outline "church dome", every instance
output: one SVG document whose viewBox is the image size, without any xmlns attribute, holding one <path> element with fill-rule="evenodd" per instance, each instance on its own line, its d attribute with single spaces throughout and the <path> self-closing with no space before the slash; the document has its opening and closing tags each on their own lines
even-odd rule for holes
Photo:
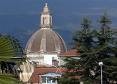
<svg viewBox="0 0 117 84">
<path fill-rule="evenodd" d="M 52 53 L 57 52 L 55 53 L 65 52 L 66 51 L 66 47 L 64 41 L 59 34 L 54 31 L 51 29 L 45 28 L 43 28 L 34 33 L 30 39 L 29 40 L 26 47 L 26 52 L 28 53 L 39 52 Z"/>
<path fill-rule="evenodd" d="M 66 50 L 65 42 L 64 41 L 60 35 L 54 31 L 52 29 L 52 16 L 48 8 L 47 3 L 46 3 L 44 8 L 43 9 L 42 13 L 41 14 L 40 29 L 34 33 L 30 39 L 29 40 L 26 47 L 26 53 L 38 53 L 36 52 L 50 53 L 57 52 L 55 53 L 65 52 Z"/>
</svg>

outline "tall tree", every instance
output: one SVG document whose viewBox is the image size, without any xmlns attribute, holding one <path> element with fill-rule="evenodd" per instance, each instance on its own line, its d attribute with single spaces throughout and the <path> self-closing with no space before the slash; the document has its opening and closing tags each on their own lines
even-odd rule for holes
<svg viewBox="0 0 117 84">
<path fill-rule="evenodd" d="M 83 73 L 82 73 L 85 68 L 81 67 L 81 62 L 84 62 L 80 60 L 82 59 L 79 59 L 79 56 L 78 56 L 74 58 L 71 58 L 73 57 L 67 58 L 64 59 L 65 63 L 63 66 L 65 69 L 66 67 L 66 71 L 64 75 L 63 73 L 63 75 L 60 81 L 61 81 L 61 84 L 79 84 L 80 80 L 81 82 L 80 77 L 83 76 Z M 91 38 L 92 37 L 90 29 L 91 25 L 91 21 L 87 18 L 83 18 L 81 25 L 82 30 L 75 33 L 74 40 L 75 48 L 78 49 L 78 53 L 79 51 L 81 55 L 81 53 L 84 54 L 84 52 L 88 52 L 89 54 L 90 45 L 91 45 L 90 43 L 92 42 L 89 42 L 93 40 L 89 38 Z"/>
<path fill-rule="evenodd" d="M 91 24 L 89 23 L 91 23 L 89 19 L 88 18 L 84 18 L 81 24 L 81 28 L 83 28 L 75 34 L 77 35 L 74 37 L 75 45 L 75 47 L 78 51 L 80 54 L 80 62 L 79 62 L 81 66 L 79 67 L 81 67 L 83 71 L 81 72 L 83 73 L 81 77 L 82 82 L 83 81 L 86 81 L 86 84 L 88 84 L 89 81 L 90 83 L 91 84 L 92 81 L 92 84 L 94 84 L 94 81 L 96 81 L 96 73 L 94 72 L 96 68 L 97 64 L 98 66 L 97 62 L 97 58 L 95 56 L 96 50 L 95 50 L 97 43 L 97 38 L 95 36 L 97 33 L 97 31 L 93 31 L 91 28 Z"/>
<path fill-rule="evenodd" d="M 100 60 L 103 61 L 104 64 L 103 69 L 103 80 L 109 83 L 113 83 L 112 84 L 115 82 L 117 83 L 116 79 L 117 81 L 117 42 L 116 37 L 117 39 L 117 33 L 112 30 L 111 31 L 110 25 L 111 21 L 107 15 L 106 13 L 101 17 L 100 21 L 101 27 L 101 29 L 98 35 L 100 36 L 98 36 L 99 42 L 99 46 L 103 46 L 103 47 L 97 55 L 98 55 Z"/>
<path fill-rule="evenodd" d="M 100 30 L 93 30 L 92 31 L 90 22 L 91 23 L 89 19 L 85 18 L 82 20 L 81 27 L 82 29 L 75 34 L 74 39 L 75 49 L 77 49 L 80 54 L 80 59 L 76 59 L 71 58 L 67 59 L 67 58 L 63 61 L 67 62 L 65 63 L 64 67 L 68 69 L 68 72 L 64 74 L 67 78 L 71 77 L 72 76 L 79 76 L 80 74 L 80 81 L 84 81 L 85 84 L 95 84 L 100 83 L 100 67 L 98 63 L 101 62 L 103 62 L 104 63 L 103 68 L 103 80 L 104 84 L 114 84 L 114 82 L 117 82 L 116 80 L 117 80 L 117 46 L 116 33 L 111 30 L 110 25 L 111 21 L 105 13 L 102 17 L 101 15 L 100 22 L 101 26 Z M 69 84 L 73 84 L 71 83 L 71 80 L 75 81 L 73 80 L 75 79 L 70 79 L 69 82 L 70 80 Z M 80 68 L 81 71 L 76 73 Z M 65 81 L 65 82 L 68 81 L 68 79 Z M 75 72 L 73 71 L 71 70 L 75 70 Z"/>
<path fill-rule="evenodd" d="M 83 76 L 80 78 L 83 79 L 85 81 L 90 81 L 90 84 L 94 84 L 95 82 L 97 83 L 100 79 L 100 68 L 98 64 L 101 60 L 104 63 L 103 68 L 103 79 L 105 84 L 107 84 L 114 81 L 115 83 L 116 79 L 116 77 L 115 75 L 117 74 L 116 70 L 117 72 L 117 50 L 116 41 L 114 37 L 116 37 L 114 33 L 112 32 L 110 27 L 109 25 L 111 22 L 107 15 L 105 14 L 101 17 L 100 21 L 101 27 L 100 31 L 92 31 L 92 30 L 87 33 L 86 31 L 85 34 L 81 33 L 82 32 L 84 31 L 78 32 L 79 34 L 76 35 L 76 39 L 73 40 L 79 45 L 75 45 L 78 47 L 76 47 L 80 53 L 80 58 L 81 58 L 80 62 L 81 66 L 84 70 L 83 71 Z M 83 30 L 86 30 L 85 26 L 83 26 Z M 84 24 L 86 24 L 85 22 Z M 80 34 L 82 35 L 79 35 Z"/>
</svg>

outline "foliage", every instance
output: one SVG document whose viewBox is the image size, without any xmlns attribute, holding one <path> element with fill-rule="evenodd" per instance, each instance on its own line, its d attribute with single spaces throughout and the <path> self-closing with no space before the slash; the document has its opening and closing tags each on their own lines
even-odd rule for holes
<svg viewBox="0 0 117 84">
<path fill-rule="evenodd" d="M 100 19 L 100 26 L 101 24 L 100 30 L 92 30 L 91 27 L 91 21 L 87 18 L 83 18 L 83 20 L 81 24 L 81 30 L 76 32 L 74 38 L 73 37 L 75 48 L 76 49 L 77 49 L 80 54 L 80 59 L 76 59 L 79 57 L 77 57 L 74 59 L 70 58 L 66 60 L 67 59 L 63 60 L 66 62 L 64 67 L 68 69 L 68 72 L 65 73 L 65 75 L 68 79 L 71 75 L 71 72 L 69 71 L 74 70 L 76 70 L 77 71 L 75 72 L 72 71 L 72 76 L 80 76 L 80 81 L 84 81 L 85 84 L 95 84 L 99 83 L 100 79 L 100 66 L 97 64 L 102 61 L 104 63 L 103 68 L 103 79 L 104 84 L 107 84 L 117 80 L 117 42 L 116 38 L 117 33 L 112 31 L 109 25 L 110 25 L 111 21 L 105 13 Z M 80 69 L 82 71 L 78 72 L 76 72 Z M 70 76 L 69 74 L 70 72 Z M 64 76 L 63 78 L 65 78 Z"/>
<path fill-rule="evenodd" d="M 0 66 L 1 70 L 0 77 L 0 83 L 5 84 L 18 84 L 15 82 L 17 82 L 16 78 L 17 80 L 17 74 L 18 76 L 17 71 L 15 66 L 17 65 L 17 63 L 21 62 L 22 58 L 21 60 L 23 54 L 23 50 L 20 45 L 18 41 L 19 40 L 17 40 L 14 38 L 10 36 L 6 35 L 1 35 L 0 38 Z"/>
<path fill-rule="evenodd" d="M 111 22 L 110 19 L 108 19 L 107 15 L 104 14 L 101 18 L 100 21 L 101 27 L 100 31 L 91 31 L 88 33 L 84 33 L 86 34 L 85 39 L 82 34 L 81 36 L 76 42 L 80 43 L 79 44 L 79 47 L 77 48 L 81 54 L 80 56 L 81 58 L 81 65 L 84 69 L 84 76 L 81 78 L 85 79 L 89 78 L 89 80 L 93 80 L 95 81 L 100 80 L 100 68 L 98 64 L 101 60 L 104 63 L 103 68 L 103 79 L 105 83 L 107 83 L 112 80 L 116 80 L 116 76 L 113 75 L 116 75 L 117 67 L 117 56 L 116 58 L 117 54 L 117 49 L 115 48 L 117 48 L 115 43 L 113 42 L 115 42 L 115 38 L 113 36 L 115 35 L 111 30 L 109 26 L 110 22 Z M 115 59 L 115 62 L 113 62 L 114 60 L 112 59 Z M 84 29 L 86 29 L 85 27 Z M 84 40 L 81 40 L 82 39 Z"/>
<path fill-rule="evenodd" d="M 79 58 L 78 59 L 74 58 L 65 58 L 64 61 L 66 62 L 65 65 L 64 65 L 61 67 L 67 68 L 66 73 L 65 72 L 60 80 L 62 83 L 63 84 L 73 84 L 77 83 L 78 84 L 80 80 L 79 79 L 81 74 L 83 74 L 78 72 L 82 72 L 82 71 L 79 66 L 80 66 L 79 63 L 79 61 L 77 61 Z M 63 80 L 66 79 L 68 80 Z"/>
<path fill-rule="evenodd" d="M 0 75 L 0 84 L 20 84 L 22 83 L 13 76 L 14 75 L 10 75 L 6 74 L 8 75 Z"/>
<path fill-rule="evenodd" d="M 23 52 L 22 49 L 19 44 L 17 40 L 10 36 L 5 35 L 1 35 L 3 36 L 0 36 L 0 59 L 1 61 L 9 59 L 17 56 L 17 57 L 20 56 L 20 58 L 23 53 L 21 52 Z"/>
<path fill-rule="evenodd" d="M 62 79 L 61 77 L 58 81 L 58 84 L 81 84 L 78 82 L 80 81 L 72 78 L 69 78 L 65 77 L 67 78 L 64 77 Z"/>
</svg>

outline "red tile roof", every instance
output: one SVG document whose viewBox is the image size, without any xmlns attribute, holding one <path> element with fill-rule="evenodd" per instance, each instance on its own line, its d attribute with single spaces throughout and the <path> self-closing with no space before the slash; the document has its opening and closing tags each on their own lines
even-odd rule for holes
<svg viewBox="0 0 117 84">
<path fill-rule="evenodd" d="M 67 72 L 67 69 L 63 68 L 58 67 L 60 68 L 50 67 L 36 67 L 34 70 L 34 71 L 31 77 L 28 82 L 33 84 L 34 83 L 38 83 L 42 80 L 39 79 L 41 79 L 41 75 L 43 75 L 49 73 L 53 73 L 64 74 L 62 73 Z M 80 76 L 71 76 L 70 78 L 80 79 Z M 82 70 L 77 70 L 80 71 Z"/>
<path fill-rule="evenodd" d="M 69 50 L 66 52 L 60 54 L 59 56 L 62 57 L 74 57 L 79 56 L 79 52 L 75 49 L 70 49 L 72 50 Z"/>
<path fill-rule="evenodd" d="M 66 69 L 61 68 L 49 67 L 36 67 L 34 70 L 34 71 L 29 81 L 31 83 L 39 83 L 40 80 L 39 75 L 43 75 L 47 73 L 60 73 L 60 74 L 66 71 L 64 70 Z"/>
</svg>

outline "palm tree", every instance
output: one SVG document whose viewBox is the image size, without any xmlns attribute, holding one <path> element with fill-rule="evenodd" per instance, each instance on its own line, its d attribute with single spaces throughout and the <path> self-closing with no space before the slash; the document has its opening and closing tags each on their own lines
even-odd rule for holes
<svg viewBox="0 0 117 84">
<path fill-rule="evenodd" d="M 6 35 L 1 35 L 0 38 L 0 73 L 1 71 L 0 76 L 0 83 L 3 84 L 16 84 L 18 83 L 17 79 L 17 75 L 18 75 L 15 67 L 13 66 L 16 66 L 20 61 L 21 63 L 21 59 L 19 61 L 19 57 L 20 58 L 22 58 L 23 52 L 23 50 L 20 45 L 18 41 L 19 40 L 17 40 L 14 38 L 10 36 Z"/>
</svg>

